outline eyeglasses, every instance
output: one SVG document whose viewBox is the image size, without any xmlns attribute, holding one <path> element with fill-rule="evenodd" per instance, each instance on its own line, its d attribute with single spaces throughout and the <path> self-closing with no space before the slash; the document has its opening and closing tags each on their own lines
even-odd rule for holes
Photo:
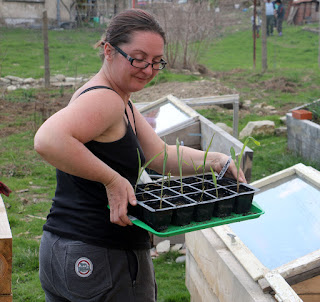
<svg viewBox="0 0 320 302">
<path fill-rule="evenodd" d="M 110 45 L 113 47 L 123 56 L 130 62 L 132 66 L 137 68 L 144 69 L 148 67 L 150 64 L 152 67 L 152 69 L 156 70 L 160 70 L 164 69 L 167 63 L 166 61 L 162 59 L 158 62 L 150 63 L 143 60 L 137 59 L 135 59 L 131 57 L 118 47 L 116 46 Z"/>
</svg>

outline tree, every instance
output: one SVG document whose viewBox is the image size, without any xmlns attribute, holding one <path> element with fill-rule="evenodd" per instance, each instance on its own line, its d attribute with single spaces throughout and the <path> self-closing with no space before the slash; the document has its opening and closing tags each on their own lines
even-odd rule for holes
<svg viewBox="0 0 320 302">
<path fill-rule="evenodd" d="M 210 8 L 207 1 L 190 1 L 187 3 L 182 4 L 172 3 L 164 3 L 157 5 L 153 5 L 148 9 L 153 11 L 166 32 L 167 42 L 165 53 L 167 61 L 172 68 L 194 69 L 200 56 L 200 50 L 204 45 L 204 44 L 209 42 L 209 38 L 213 37 L 217 32 L 217 19 L 219 16 L 212 10 Z"/>
</svg>

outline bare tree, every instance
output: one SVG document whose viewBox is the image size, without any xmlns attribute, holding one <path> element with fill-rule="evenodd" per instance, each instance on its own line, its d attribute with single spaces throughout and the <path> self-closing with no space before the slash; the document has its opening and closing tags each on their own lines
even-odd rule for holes
<svg viewBox="0 0 320 302">
<path fill-rule="evenodd" d="M 215 26 L 217 16 L 214 11 L 210 9 L 207 1 L 202 1 L 196 2 L 190 1 L 184 4 L 170 3 L 170 6 L 165 3 L 157 5 L 153 5 L 148 9 L 153 11 L 164 28 L 167 36 L 166 57 L 171 68 L 178 68 L 193 69 L 197 64 L 200 54 L 200 50 L 205 44 L 209 42 L 209 38 L 213 37 L 217 30 Z"/>
<path fill-rule="evenodd" d="M 72 1 L 69 7 L 65 4 L 63 0 L 60 0 L 61 5 L 62 4 L 69 14 L 70 22 L 72 19 L 72 13 L 75 7 L 76 7 L 77 1 Z"/>
</svg>

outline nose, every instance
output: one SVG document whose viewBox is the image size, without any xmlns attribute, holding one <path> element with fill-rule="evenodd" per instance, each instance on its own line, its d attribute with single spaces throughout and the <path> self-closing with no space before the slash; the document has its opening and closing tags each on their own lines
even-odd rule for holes
<svg viewBox="0 0 320 302">
<path fill-rule="evenodd" d="M 151 75 L 152 75 L 153 71 L 151 64 L 149 65 L 144 69 L 141 70 L 146 74 Z"/>
</svg>

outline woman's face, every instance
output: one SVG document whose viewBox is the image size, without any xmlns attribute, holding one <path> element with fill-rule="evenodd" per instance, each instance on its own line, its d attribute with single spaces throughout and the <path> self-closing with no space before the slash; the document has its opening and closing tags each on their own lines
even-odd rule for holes
<svg viewBox="0 0 320 302">
<path fill-rule="evenodd" d="M 158 71 L 153 69 L 151 65 L 144 69 L 137 68 L 131 65 L 131 63 L 122 55 L 116 51 L 115 51 L 112 62 L 111 70 L 113 79 L 116 84 L 123 92 L 128 93 L 139 91 L 157 75 Z M 159 62 L 163 58 L 164 46 L 163 38 L 158 33 L 139 31 L 134 33 L 133 34 L 132 39 L 130 43 L 118 45 L 118 47 L 132 58 L 145 61 L 149 63 Z"/>
</svg>

